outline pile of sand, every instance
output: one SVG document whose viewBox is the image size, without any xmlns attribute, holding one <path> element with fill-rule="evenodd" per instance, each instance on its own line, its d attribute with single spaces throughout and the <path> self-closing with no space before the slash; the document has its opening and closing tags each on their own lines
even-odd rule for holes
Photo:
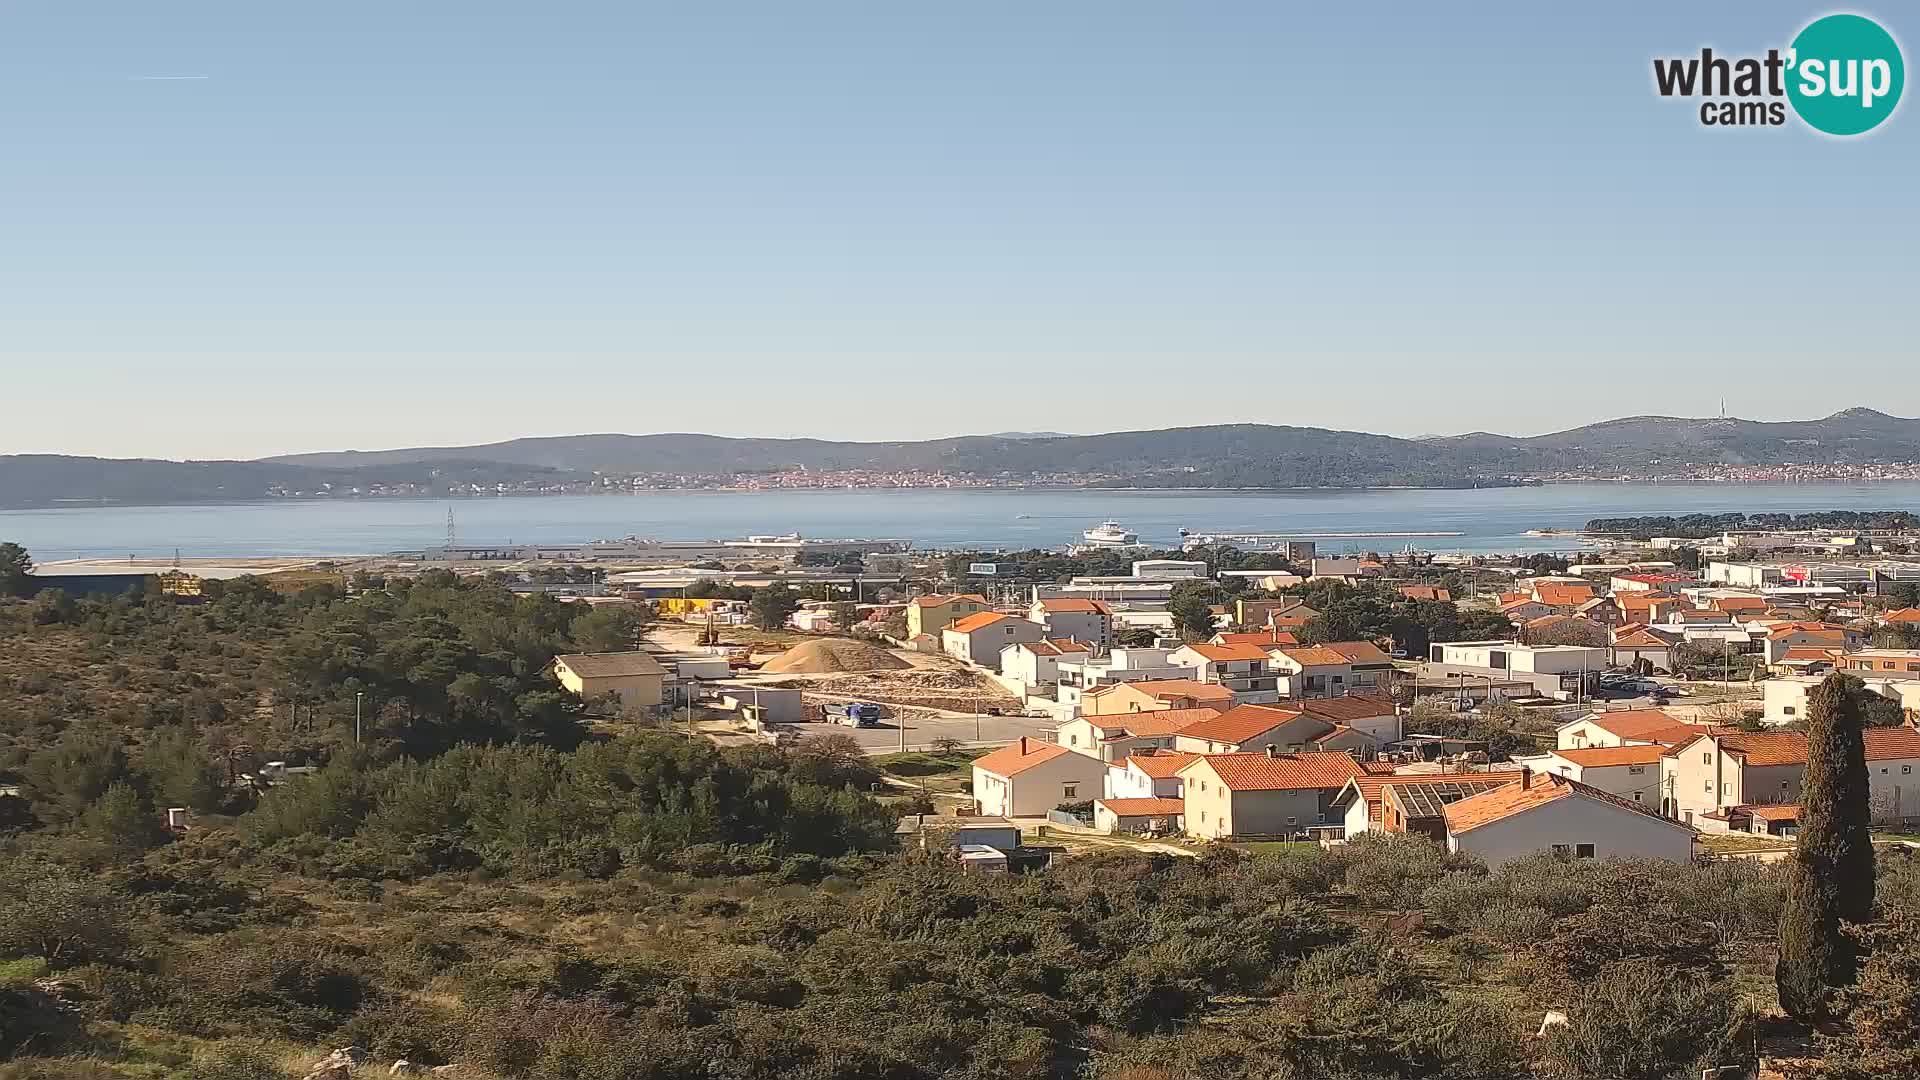
<svg viewBox="0 0 1920 1080">
<path fill-rule="evenodd" d="M 760 671 L 767 673 L 795 673 L 806 674 L 896 670 L 911 667 L 907 662 L 878 647 L 854 640 L 829 638 L 805 642 L 790 649 L 762 665 Z"/>
</svg>

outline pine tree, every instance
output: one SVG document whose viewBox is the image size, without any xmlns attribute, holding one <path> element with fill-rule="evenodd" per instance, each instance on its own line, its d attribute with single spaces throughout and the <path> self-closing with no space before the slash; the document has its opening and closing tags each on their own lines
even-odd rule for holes
<svg viewBox="0 0 1920 1080">
<path fill-rule="evenodd" d="M 1808 760 L 1803 781 L 1798 847 L 1787 863 L 1787 884 L 1775 978 L 1781 1004 L 1787 1014 L 1809 1022 L 1830 1017 L 1833 990 L 1853 983 L 1858 959 L 1856 944 L 1842 932 L 1843 923 L 1865 923 L 1871 916 L 1874 899 L 1874 859 L 1869 834 L 1869 781 L 1863 746 L 1863 685 L 1854 677 L 1835 672 L 1809 695 Z"/>
</svg>

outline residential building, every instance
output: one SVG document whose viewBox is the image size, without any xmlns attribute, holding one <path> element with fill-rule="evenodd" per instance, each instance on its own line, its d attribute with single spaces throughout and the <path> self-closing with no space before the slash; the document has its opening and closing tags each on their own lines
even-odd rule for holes
<svg viewBox="0 0 1920 1080">
<path fill-rule="evenodd" d="M 1101 685 L 1083 694 L 1080 701 L 1084 714 L 1091 716 L 1142 712 L 1163 709 L 1189 709 L 1209 707 L 1225 710 L 1233 706 L 1233 692 L 1227 688 L 1190 679 L 1157 679 Z"/>
<path fill-rule="evenodd" d="M 1920 680 L 1920 650 L 1884 649 L 1866 649 L 1848 653 L 1841 658 L 1840 669 L 1863 678 Z"/>
<path fill-rule="evenodd" d="M 931 849 L 954 850 L 975 847 L 989 847 L 1005 852 L 1020 848 L 1020 830 L 1017 824 L 1000 816 L 921 814 L 904 817 L 894 831 L 902 838 L 902 844 L 911 843 L 923 851 Z"/>
<path fill-rule="evenodd" d="M 555 657 L 551 669 L 558 683 L 584 700 L 616 699 L 622 708 L 631 709 L 656 707 L 663 703 L 667 670 L 648 652 L 637 651 L 585 654 L 564 654 Z"/>
<path fill-rule="evenodd" d="M 1760 684 L 1763 694 L 1763 723 L 1769 726 L 1780 726 L 1806 719 L 1809 694 L 1825 679 L 1824 675 L 1796 675 L 1767 679 Z M 1920 679 L 1895 673 L 1882 674 L 1857 671 L 1851 674 L 1861 677 L 1866 689 L 1898 703 L 1911 714 L 1920 711 Z"/>
<path fill-rule="evenodd" d="M 973 761 L 973 794 L 980 814 L 1014 817 L 1042 816 L 1063 803 L 1083 802 L 1101 795 L 1108 765 L 1096 757 L 1075 752 L 1059 745 L 1024 738 Z"/>
<path fill-rule="evenodd" d="M 1379 743 L 1371 736 L 1345 724 L 1313 716 L 1294 706 L 1250 705 L 1238 706 L 1224 713 L 1188 724 L 1175 732 L 1174 749 L 1189 753 L 1227 753 L 1263 751 L 1270 747 L 1288 751 L 1353 751 L 1370 755 Z"/>
<path fill-rule="evenodd" d="M 1094 827 L 1103 833 L 1166 834 L 1183 832 L 1183 800 L 1176 798 L 1149 798 L 1112 798 L 1096 800 L 1094 806 Z"/>
<path fill-rule="evenodd" d="M 1235 703 L 1270 703 L 1280 699 L 1277 676 L 1269 669 L 1270 661 L 1267 651 L 1256 645 L 1218 645 L 1197 642 L 1175 650 L 1169 657 L 1170 662 L 1192 669 L 1200 682 L 1222 686 L 1233 692 Z"/>
<path fill-rule="evenodd" d="M 1243 836 L 1295 836 L 1308 828 L 1334 823 L 1330 805 L 1341 789 L 1363 770 L 1350 755 L 1339 753 L 1268 753 L 1201 755 L 1181 769 L 1185 807 L 1184 828 L 1189 835 L 1208 838 Z"/>
<path fill-rule="evenodd" d="M 1419 833 L 1445 845 L 1444 805 L 1513 782 L 1516 774 L 1506 771 L 1474 773 L 1387 775 L 1361 775 L 1351 780 L 1335 797 L 1331 808 L 1343 823 L 1346 840 L 1370 831 Z"/>
<path fill-rule="evenodd" d="M 1628 745 L 1555 750 L 1527 761 L 1536 771 L 1566 777 L 1651 809 L 1661 808 L 1663 762 L 1667 746 L 1655 744 Z"/>
<path fill-rule="evenodd" d="M 1062 660 L 1084 660 L 1092 654 L 1089 645 L 1070 639 L 1055 639 L 1031 642 L 1024 641 L 1005 646 L 1002 650 L 999 669 L 1003 675 L 1020 681 L 1028 693 L 1057 684 L 1059 680 L 1059 665 Z"/>
<path fill-rule="evenodd" d="M 1598 596 L 1578 606 L 1574 614 L 1578 617 L 1592 621 L 1604 627 L 1611 628 L 1622 624 L 1625 620 L 1621 607 L 1610 597 Z"/>
<path fill-rule="evenodd" d="M 1727 813 L 1739 807 L 1798 803 L 1807 755 L 1806 736 L 1797 732 L 1745 733 L 1716 730 L 1668 750 L 1665 767 L 1669 813 L 1709 828 L 1729 828 Z M 1910 725 L 1866 729 L 1863 734 L 1869 782 L 1870 814 L 1876 823 L 1908 821 L 1920 817 L 1920 790 L 1916 790 L 1916 766 L 1920 766 L 1920 734 Z"/>
<path fill-rule="evenodd" d="M 990 606 L 985 598 L 976 594 L 933 594 L 913 598 L 907 609 L 907 631 L 910 638 L 924 633 L 938 636 L 948 625 L 961 618 L 989 610 Z"/>
<path fill-rule="evenodd" d="M 1565 645 L 1525 645 L 1502 640 L 1432 644 L 1429 661 L 1422 666 L 1421 678 L 1434 680 L 1456 678 L 1469 681 L 1477 679 L 1529 683 L 1537 693 L 1568 700 L 1591 692 L 1597 687 L 1598 675 L 1608 664 L 1609 648 Z"/>
<path fill-rule="evenodd" d="M 1205 580 L 1208 576 L 1208 563 L 1202 560 L 1153 559 L 1149 560 L 1136 560 L 1131 563 L 1130 570 L 1133 578 L 1141 579 Z"/>
<path fill-rule="evenodd" d="M 1323 647 L 1341 655 L 1349 669 L 1346 691 L 1358 692 L 1390 684 L 1396 668 L 1391 657 L 1372 641 L 1342 641 L 1326 643 Z"/>
<path fill-rule="evenodd" d="M 1057 666 L 1058 681 L 1056 699 L 1062 712 L 1072 714 L 1081 710 L 1083 696 L 1092 690 L 1115 683 L 1188 678 L 1193 672 L 1169 661 L 1172 650 L 1152 648 L 1116 648 L 1103 657 L 1091 657 L 1081 660 L 1060 659 Z"/>
<path fill-rule="evenodd" d="M 1652 809 L 1563 776 L 1545 775 L 1523 769 L 1518 780 L 1444 806 L 1448 850 L 1473 854 L 1493 868 L 1520 857 L 1549 852 L 1573 858 L 1630 858 L 1690 862 L 1697 831 L 1689 825 L 1662 816 Z"/>
<path fill-rule="evenodd" d="M 1685 722 L 1659 709 L 1604 711 L 1563 724 L 1556 729 L 1557 747 L 1562 750 L 1583 748 L 1657 745 L 1668 746 L 1690 740 L 1705 729 Z"/>
<path fill-rule="evenodd" d="M 1402 585 L 1397 588 L 1398 594 L 1404 599 L 1412 601 L 1449 602 L 1453 599 L 1450 590 L 1442 587 L 1430 585 Z"/>
<path fill-rule="evenodd" d="M 1669 635 L 1634 622 L 1617 628 L 1613 632 L 1609 655 L 1611 666 L 1658 672 L 1671 672 L 1673 667 L 1672 650 L 1683 639 L 1677 635 Z"/>
<path fill-rule="evenodd" d="M 1544 581 L 1534 584 L 1531 599 L 1559 614 L 1574 614 L 1580 607 L 1595 598 L 1594 586 L 1586 582 L 1570 582 Z"/>
<path fill-rule="evenodd" d="M 957 620 L 941 632 L 942 651 L 947 655 L 968 663 L 998 672 L 1006 645 L 1045 640 L 1045 630 L 1039 623 L 998 612 L 979 612 Z"/>
<path fill-rule="evenodd" d="M 1168 751 L 1135 753 L 1121 761 L 1113 763 L 1106 777 L 1105 797 L 1116 798 L 1183 797 L 1183 780 L 1179 773 L 1197 755 Z"/>
<path fill-rule="evenodd" d="M 1518 641 L 1528 644 L 1553 644 L 1587 646 L 1601 646 L 1609 643 L 1610 636 L 1607 626 L 1582 616 L 1574 615 L 1552 614 L 1528 620 L 1519 626 Z"/>
<path fill-rule="evenodd" d="M 1284 597 L 1283 599 L 1256 600 L 1236 599 L 1233 603 L 1233 625 L 1253 630 L 1266 630 L 1299 626 L 1319 612 L 1297 599 Z"/>
<path fill-rule="evenodd" d="M 1878 617 L 1880 622 L 1885 625 L 1895 626 L 1902 625 L 1920 625 L 1920 608 L 1912 607 L 1905 607 L 1884 612 Z"/>
<path fill-rule="evenodd" d="M 1503 599 L 1499 606 L 1500 613 L 1516 624 L 1523 624 L 1533 620 L 1552 616 L 1558 613 L 1554 607 L 1533 599 L 1531 595 L 1522 595 L 1513 599 Z"/>
<path fill-rule="evenodd" d="M 1354 684 L 1353 665 L 1344 654 L 1328 646 L 1279 646 L 1268 649 L 1273 669 L 1282 677 L 1278 689 L 1283 697 L 1294 698 L 1338 696 L 1347 692 Z"/>
<path fill-rule="evenodd" d="M 1054 731 L 1054 741 L 1076 752 L 1090 754 L 1108 762 L 1121 761 L 1132 755 L 1170 749 L 1175 745 L 1177 731 L 1190 724 L 1219 715 L 1223 710 L 1211 708 L 1173 709 L 1080 716 L 1062 723 Z"/>
<path fill-rule="evenodd" d="M 1784 622 L 1765 626 L 1764 654 L 1769 665 L 1782 661 L 1789 650 L 1809 648 L 1846 650 L 1857 647 L 1864 641 L 1864 635 L 1847 627 L 1834 624 L 1817 622 Z M 1920 668 L 1916 668 L 1916 677 L 1920 677 Z M 1920 662 L 1920 654 L 1915 654 L 1915 659 Z"/>
<path fill-rule="evenodd" d="M 1053 598 L 1034 601 L 1029 612 L 1030 620 L 1042 624 L 1049 639 L 1071 639 L 1091 645 L 1094 653 L 1106 653 L 1113 645 L 1114 614 L 1110 605 L 1102 600 L 1078 598 Z"/>
</svg>

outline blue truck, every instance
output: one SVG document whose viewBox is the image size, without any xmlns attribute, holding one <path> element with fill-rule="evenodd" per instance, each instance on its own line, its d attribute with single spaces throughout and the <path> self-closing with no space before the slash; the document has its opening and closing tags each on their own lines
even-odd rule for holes
<svg viewBox="0 0 1920 1080">
<path fill-rule="evenodd" d="M 881 707 L 877 704 L 868 702 L 850 702 L 846 703 L 831 703 L 824 706 L 824 717 L 827 722 L 854 727 L 874 727 L 878 725 L 882 715 Z"/>
</svg>

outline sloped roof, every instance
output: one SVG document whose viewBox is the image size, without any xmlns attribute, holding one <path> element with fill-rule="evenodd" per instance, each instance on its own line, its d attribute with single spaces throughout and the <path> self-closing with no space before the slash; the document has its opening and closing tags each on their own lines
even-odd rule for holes
<svg viewBox="0 0 1920 1080">
<path fill-rule="evenodd" d="M 1184 647 L 1209 661 L 1219 662 L 1232 661 L 1266 661 L 1269 657 L 1266 651 L 1252 644 L 1240 644 L 1218 645 L 1203 643 L 1195 643 Z"/>
<path fill-rule="evenodd" d="M 1612 644 L 1617 647 L 1660 648 L 1672 646 L 1672 642 L 1643 626 L 1639 626 L 1625 632 L 1615 634 Z"/>
<path fill-rule="evenodd" d="M 1038 642 L 1018 642 L 1016 646 L 1037 655 L 1048 656 L 1059 656 L 1069 654 L 1090 653 L 1089 647 L 1071 639 L 1051 639 Z"/>
<path fill-rule="evenodd" d="M 1204 708 L 1158 710 L 1114 715 L 1110 718 L 1119 722 L 1111 725 L 1100 723 L 1104 730 L 1120 730 L 1132 737 L 1155 737 L 1175 734 L 1188 725 L 1221 715 L 1222 709 L 1203 707 Z M 1110 717 L 1089 717 L 1097 721 L 1105 721 Z"/>
<path fill-rule="evenodd" d="M 1162 700 L 1175 697 L 1189 697 L 1199 700 L 1231 701 L 1232 691 L 1216 684 L 1209 684 L 1190 679 L 1165 679 L 1161 680 L 1147 680 L 1125 683 L 1111 683 L 1089 690 L 1085 696 L 1093 696 L 1125 687 L 1131 687 L 1151 696 Z"/>
<path fill-rule="evenodd" d="M 988 603 L 984 597 L 977 594 L 930 594 L 914 598 L 911 602 L 915 606 L 925 608 L 937 607 L 960 601 L 969 601 L 984 606 Z"/>
<path fill-rule="evenodd" d="M 1392 658 L 1371 641 L 1328 642 L 1324 647 L 1340 655 L 1349 663 L 1359 665 L 1392 665 Z"/>
<path fill-rule="evenodd" d="M 1184 802 L 1181 798 L 1163 797 L 1143 797 L 1139 798 L 1113 798 L 1096 800 L 1096 804 L 1105 808 L 1119 817 L 1157 816 L 1179 815 L 1184 813 Z"/>
<path fill-rule="evenodd" d="M 1768 602 L 1764 597 L 1755 595 L 1713 597 L 1708 606 L 1718 610 L 1731 612 L 1740 611 L 1764 611 L 1768 606 Z"/>
<path fill-rule="evenodd" d="M 1778 804 L 1776 805 L 1745 805 L 1736 809 L 1748 816 L 1767 821 L 1798 821 L 1800 808 L 1793 804 Z"/>
<path fill-rule="evenodd" d="M 1004 613 L 987 611 L 975 613 L 954 621 L 945 629 L 965 634 L 970 634 L 1014 617 Z"/>
<path fill-rule="evenodd" d="M 1582 722 L 1590 723 L 1622 739 L 1653 741 L 1655 735 L 1672 735 L 1676 726 L 1689 727 L 1687 734 L 1700 734 L 1704 729 L 1693 728 L 1661 709 L 1633 709 L 1598 713 L 1560 726 L 1569 727 Z"/>
<path fill-rule="evenodd" d="M 1865 729 L 1863 733 L 1867 761 L 1908 759 L 1920 759 L 1920 732 L 1909 724 L 1891 727 Z"/>
<path fill-rule="evenodd" d="M 1844 640 L 1845 628 L 1832 624 L 1813 622 L 1793 622 L 1772 627 L 1768 631 L 1769 638 L 1775 640 L 1798 634 L 1818 635 L 1825 639 Z"/>
<path fill-rule="evenodd" d="M 1551 752 L 1556 756 L 1583 767 L 1597 767 L 1657 764 L 1665 754 L 1666 746 L 1656 743 L 1613 747 L 1597 747 L 1555 750 Z"/>
<path fill-rule="evenodd" d="M 1543 603 L 1555 606 L 1576 606 L 1593 598 L 1594 594 L 1592 587 L 1587 585 L 1561 584 L 1543 584 L 1535 586 L 1534 597 Z"/>
<path fill-rule="evenodd" d="M 1452 597 L 1449 590 L 1441 587 L 1428 585 L 1403 585 L 1398 588 L 1398 592 L 1403 598 L 1416 601 L 1437 601 L 1444 602 L 1451 601 Z"/>
<path fill-rule="evenodd" d="M 1023 738 L 976 759 L 973 763 L 974 767 L 1000 776 L 1011 777 L 1039 765 L 1074 752 L 1057 744 Z"/>
<path fill-rule="evenodd" d="M 1319 666 L 1346 666 L 1350 663 L 1343 654 L 1327 646 L 1322 645 L 1282 648 L 1275 650 L 1302 667 Z"/>
<path fill-rule="evenodd" d="M 555 657 L 555 662 L 562 663 L 570 670 L 583 678 L 599 678 L 665 674 L 665 668 L 650 654 L 643 651 L 583 654 L 563 654 Z"/>
<path fill-rule="evenodd" d="M 1230 791 L 1340 789 L 1349 780 L 1362 774 L 1359 765 L 1349 754 L 1338 752 L 1304 752 L 1292 754 L 1242 753 L 1203 755 L 1180 770 L 1183 776 L 1204 763 L 1212 769 Z"/>
<path fill-rule="evenodd" d="M 1920 608 L 1908 607 L 1887 612 L 1882 617 L 1883 621 L 1889 623 L 1920 623 Z"/>
<path fill-rule="evenodd" d="M 1364 772 L 1351 780 L 1336 797 L 1333 806 L 1344 806 L 1356 797 L 1366 802 L 1370 808 L 1379 803 L 1383 792 L 1388 786 L 1444 782 L 1465 786 L 1473 793 L 1505 785 L 1517 778 L 1517 769 L 1501 769 L 1477 773 L 1439 774 L 1380 774 Z"/>
<path fill-rule="evenodd" d="M 1577 798 L 1642 815 L 1650 819 L 1690 833 L 1695 832 L 1692 826 L 1665 817 L 1646 807 L 1568 778 L 1550 774 L 1534 773 L 1529 776 L 1447 805 L 1444 811 L 1449 833 L 1456 834 L 1467 832 L 1567 798 Z"/>
<path fill-rule="evenodd" d="M 1224 712 L 1189 724 L 1178 731 L 1181 735 L 1219 743 L 1238 744 L 1297 719 L 1303 714 L 1299 710 L 1265 705 L 1248 704 L 1235 707 Z"/>
<path fill-rule="evenodd" d="M 1177 776 L 1181 769 L 1192 762 L 1198 755 L 1188 753 L 1163 751 L 1151 754 L 1134 754 L 1125 759 L 1125 763 L 1154 779 L 1169 779 Z"/>
</svg>

